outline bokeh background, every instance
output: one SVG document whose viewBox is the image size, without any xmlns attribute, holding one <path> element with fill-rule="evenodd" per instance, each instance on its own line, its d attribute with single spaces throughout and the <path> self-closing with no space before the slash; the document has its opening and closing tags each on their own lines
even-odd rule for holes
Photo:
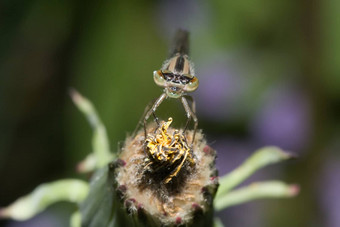
<svg viewBox="0 0 340 227">
<path fill-rule="evenodd" d="M 0 6 L 0 206 L 4 206 L 30 191 L 40 183 L 68 177 L 87 178 L 75 172 L 76 163 L 91 151 L 91 130 L 86 120 L 71 102 L 68 91 L 71 86 L 93 101 L 107 128 L 113 150 L 117 150 L 118 145 L 135 127 L 149 101 L 159 96 L 162 90 L 153 83 L 152 72 L 158 69 L 167 57 L 170 40 L 177 28 L 189 29 L 191 33 L 191 54 L 201 86 L 193 95 L 196 99 L 199 124 L 207 136 L 209 142 L 218 152 L 218 166 L 221 176 L 237 166 L 256 149 L 265 145 L 277 145 L 298 155 L 298 159 L 263 169 L 246 183 L 268 179 L 281 179 L 289 183 L 298 183 L 301 187 L 301 194 L 293 199 L 262 200 L 230 208 L 218 214 L 226 226 L 240 227 L 249 226 L 273 226 L 280 227 L 323 226 L 340 227 L 340 157 L 340 1 L 328 0 L 275 0 L 243 0 L 235 1 L 213 0 L 174 0 L 170 1 L 132 0 L 95 1 L 63 0 L 56 1 L 34 0 L 1 0 Z M 69 216 L 76 207 L 67 203 L 58 203 L 28 222 L 1 221 L 0 225 L 13 227 L 36 226 L 67 226 Z M 168 99 L 159 109 L 158 114 L 161 118 L 174 117 L 176 126 L 184 125 L 185 114 L 180 102 Z"/>
</svg>

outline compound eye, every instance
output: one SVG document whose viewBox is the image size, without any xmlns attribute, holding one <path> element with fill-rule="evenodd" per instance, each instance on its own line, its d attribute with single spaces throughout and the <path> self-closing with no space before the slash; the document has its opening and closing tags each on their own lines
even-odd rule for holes
<svg viewBox="0 0 340 227">
<path fill-rule="evenodd" d="M 189 92 L 193 92 L 194 91 L 198 88 L 199 82 L 198 78 L 194 76 L 192 78 L 186 86 L 185 89 L 185 91 Z"/>
<path fill-rule="evenodd" d="M 166 82 L 163 76 L 163 74 L 161 70 L 157 70 L 159 71 L 154 71 L 153 74 L 154 82 L 159 86 L 164 87 Z"/>
</svg>

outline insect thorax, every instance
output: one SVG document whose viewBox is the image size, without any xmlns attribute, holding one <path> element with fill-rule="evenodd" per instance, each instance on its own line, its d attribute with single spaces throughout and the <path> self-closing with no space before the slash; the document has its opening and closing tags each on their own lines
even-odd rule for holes
<svg viewBox="0 0 340 227">
<path fill-rule="evenodd" d="M 195 75 L 193 63 L 192 63 L 187 55 L 176 54 L 176 55 L 165 61 L 162 66 L 161 70 L 164 71 L 169 71 L 173 73 L 173 74 L 180 75 L 188 74 L 193 76 Z"/>
</svg>

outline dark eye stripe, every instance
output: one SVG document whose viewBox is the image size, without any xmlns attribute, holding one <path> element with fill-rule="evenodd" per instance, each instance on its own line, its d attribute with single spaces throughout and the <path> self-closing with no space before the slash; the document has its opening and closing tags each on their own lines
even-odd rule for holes
<svg viewBox="0 0 340 227">
<path fill-rule="evenodd" d="M 179 84 L 184 84 L 184 85 L 189 83 L 190 82 L 194 82 L 198 79 L 196 77 L 189 74 L 186 74 L 186 76 L 182 75 L 174 74 L 170 72 L 162 72 L 161 75 L 166 81 L 175 83 Z M 188 75 L 190 76 L 187 76 Z"/>
<path fill-rule="evenodd" d="M 187 84 L 190 80 L 188 77 L 182 76 L 180 79 L 182 84 Z"/>
<path fill-rule="evenodd" d="M 174 74 L 172 73 L 163 73 L 163 77 L 166 81 L 170 81 L 173 80 L 174 76 Z"/>
<path fill-rule="evenodd" d="M 170 77 L 173 77 L 174 74 L 172 73 L 162 73 L 164 77 L 168 77 L 166 76 Z"/>
</svg>

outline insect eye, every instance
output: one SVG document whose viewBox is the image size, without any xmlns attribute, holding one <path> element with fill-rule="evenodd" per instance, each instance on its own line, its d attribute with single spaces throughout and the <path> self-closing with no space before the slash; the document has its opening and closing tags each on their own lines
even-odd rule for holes
<svg viewBox="0 0 340 227">
<path fill-rule="evenodd" d="M 155 82 L 158 86 L 162 86 L 162 87 L 164 86 L 166 81 L 165 80 L 163 76 L 163 75 L 162 71 L 158 70 L 159 71 L 154 71 L 153 73 L 153 77 Z"/>
<path fill-rule="evenodd" d="M 198 88 L 199 82 L 197 78 L 198 77 L 193 76 L 192 78 L 186 86 L 185 91 L 189 92 L 193 92 L 194 91 Z"/>
</svg>

